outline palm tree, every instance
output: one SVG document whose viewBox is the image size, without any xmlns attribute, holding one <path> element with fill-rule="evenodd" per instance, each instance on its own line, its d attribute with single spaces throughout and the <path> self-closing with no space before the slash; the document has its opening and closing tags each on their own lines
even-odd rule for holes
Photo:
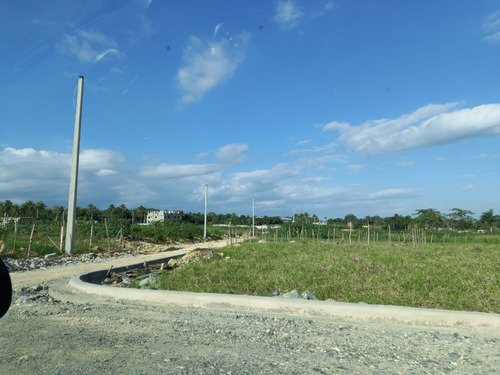
<svg viewBox="0 0 500 375">
<path fill-rule="evenodd" d="M 47 208 L 45 204 L 41 201 L 40 201 L 36 203 L 36 217 L 41 219 L 45 219 L 47 212 Z"/>
<path fill-rule="evenodd" d="M 30 200 L 23 203 L 20 208 L 22 215 L 22 216 L 26 217 L 35 218 L 36 212 L 36 207 L 35 203 L 31 200 Z"/>
<path fill-rule="evenodd" d="M 494 215 L 493 213 L 493 209 L 490 209 L 485 212 L 481 214 L 479 221 L 479 222 L 489 226 L 490 228 L 490 232 L 494 231 L 493 230 L 493 225 L 497 223 L 500 223 L 500 216 L 498 215 Z"/>
</svg>

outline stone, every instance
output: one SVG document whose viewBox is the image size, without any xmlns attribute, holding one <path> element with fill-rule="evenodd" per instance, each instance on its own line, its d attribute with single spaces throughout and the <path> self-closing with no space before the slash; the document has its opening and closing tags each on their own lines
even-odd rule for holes
<svg viewBox="0 0 500 375">
<path fill-rule="evenodd" d="M 178 260 L 178 259 L 173 258 L 168 261 L 167 266 L 173 268 L 179 267 L 179 266 L 183 263 Z"/>
<path fill-rule="evenodd" d="M 314 294 L 307 290 L 301 294 L 302 298 L 310 300 L 318 300 L 318 299 Z"/>
<path fill-rule="evenodd" d="M 295 289 L 293 290 L 281 295 L 280 296 L 284 298 L 302 298 L 302 297 L 299 292 Z"/>
<path fill-rule="evenodd" d="M 122 281 L 123 285 L 132 285 L 134 282 L 134 280 L 128 277 L 124 277 Z"/>
<path fill-rule="evenodd" d="M 156 276 L 152 274 L 149 275 L 149 276 L 139 281 L 139 286 L 142 287 L 152 284 L 156 281 Z"/>
</svg>

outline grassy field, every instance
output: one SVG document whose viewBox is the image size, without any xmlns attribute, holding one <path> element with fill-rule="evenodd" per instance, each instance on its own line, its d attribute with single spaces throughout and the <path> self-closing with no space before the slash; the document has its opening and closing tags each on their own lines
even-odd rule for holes
<svg viewBox="0 0 500 375">
<path fill-rule="evenodd" d="M 477 242 L 459 243 L 407 244 L 357 243 L 342 245 L 309 240 L 289 243 L 251 243 L 225 248 L 222 252 L 231 259 L 201 261 L 163 274 L 156 285 L 161 289 L 270 296 L 277 289 L 281 294 L 294 289 L 301 291 L 308 290 L 322 300 L 331 299 L 338 301 L 434 308 L 500 313 L 500 245 L 495 241 L 491 243 Z"/>
</svg>

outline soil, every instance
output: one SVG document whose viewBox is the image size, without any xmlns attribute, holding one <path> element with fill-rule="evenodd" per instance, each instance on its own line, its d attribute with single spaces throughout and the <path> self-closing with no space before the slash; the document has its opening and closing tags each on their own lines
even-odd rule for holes
<svg viewBox="0 0 500 375">
<path fill-rule="evenodd" d="M 68 278 L 77 274 L 129 263 L 131 258 L 119 258 L 97 264 L 83 264 L 12 274 L 14 289 L 13 305 L 0 322 L 0 374 L 255 374 L 498 374 L 500 370 L 500 337 L 499 333 L 464 329 L 384 323 L 362 323 L 355 320 L 292 316 L 281 314 L 264 314 L 166 306 L 155 304 L 131 302 L 78 294 L 66 287 Z M 166 255 L 158 253 L 133 257 L 134 264 L 142 256 L 147 260 Z M 226 245 L 224 240 L 217 244 L 211 244 L 210 248 Z"/>
</svg>

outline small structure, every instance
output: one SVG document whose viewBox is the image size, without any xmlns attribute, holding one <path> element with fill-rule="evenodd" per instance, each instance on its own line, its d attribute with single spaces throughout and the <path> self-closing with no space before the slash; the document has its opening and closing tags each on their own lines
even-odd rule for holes
<svg viewBox="0 0 500 375">
<path fill-rule="evenodd" d="M 146 219 L 146 223 L 149 224 L 166 220 L 171 221 L 180 222 L 181 220 L 181 211 L 179 210 L 160 210 L 158 211 L 148 211 Z"/>
<path fill-rule="evenodd" d="M 4 216 L 0 218 L 0 225 L 4 227 L 7 226 L 10 221 L 11 221 L 19 223 L 20 217 L 11 217 L 4 215 Z"/>
</svg>

